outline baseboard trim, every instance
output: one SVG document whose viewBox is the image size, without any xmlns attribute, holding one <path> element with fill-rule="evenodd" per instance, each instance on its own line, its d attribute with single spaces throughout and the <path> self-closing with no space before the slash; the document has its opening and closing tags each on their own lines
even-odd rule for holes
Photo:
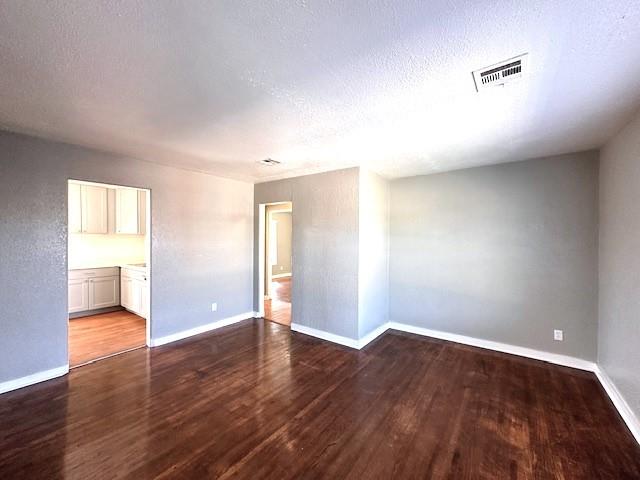
<svg viewBox="0 0 640 480">
<path fill-rule="evenodd" d="M 291 323 L 291 330 L 300 333 L 322 339 L 330 342 L 335 343 L 359 350 L 359 341 L 351 338 L 338 335 L 321 330 L 295 323 Z"/>
<path fill-rule="evenodd" d="M 252 311 L 219 320 L 215 322 L 203 325 L 162 337 L 158 338 L 151 338 L 149 345 L 151 347 L 156 347 L 204 333 L 230 325 L 247 319 L 254 318 L 255 312 Z"/>
<path fill-rule="evenodd" d="M 291 330 L 328 341 L 359 350 L 363 348 L 388 330 L 388 324 L 384 324 L 378 327 L 363 337 L 358 340 L 338 335 L 332 333 L 317 329 L 294 323 L 291 323 Z"/>
<path fill-rule="evenodd" d="M 456 334 L 409 325 L 396 322 L 389 322 L 389 328 L 409 333 L 441 339 L 486 349 L 543 361 L 555 364 L 592 372 L 595 372 L 596 364 L 590 361 L 570 356 L 559 354 L 487 340 Z"/>
<path fill-rule="evenodd" d="M 608 375 L 598 366 L 597 366 L 594 372 L 606 392 L 634 437 L 640 445 L 640 421 Z"/>
<path fill-rule="evenodd" d="M 389 323 L 385 323 L 364 336 L 358 340 L 358 349 L 362 349 L 377 338 L 386 332 L 389 328 Z"/>
<path fill-rule="evenodd" d="M 15 379 L 0 383 L 0 394 L 6 393 L 12 391 L 52 379 L 65 375 L 69 372 L 69 364 L 63 366 L 44 371 L 38 372 L 34 374 Z"/>
<path fill-rule="evenodd" d="M 292 275 L 292 273 L 284 273 L 280 274 L 272 275 L 271 279 L 277 279 L 291 277 Z"/>
</svg>

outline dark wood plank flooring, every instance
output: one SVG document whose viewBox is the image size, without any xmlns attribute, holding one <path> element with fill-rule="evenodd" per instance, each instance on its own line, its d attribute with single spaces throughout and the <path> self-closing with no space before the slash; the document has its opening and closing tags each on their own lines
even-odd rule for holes
<svg viewBox="0 0 640 480">
<path fill-rule="evenodd" d="M 119 311 L 84 317 L 69 320 L 69 352 L 70 366 L 76 366 L 117 353 L 146 345 L 146 319 L 124 310 Z"/>
<path fill-rule="evenodd" d="M 272 299 L 266 300 L 264 301 L 265 313 L 265 318 L 283 325 L 290 326 L 291 322 L 291 277 L 286 277 L 272 280 L 271 287 Z"/>
<path fill-rule="evenodd" d="M 163 347 L 136 350 L 73 370 L 68 376 L 0 396 L 0 479 L 105 479 L 124 478 L 343 479 L 403 479 L 407 478 L 456 479 L 640 479 L 640 449 L 595 378 L 589 373 L 453 343 L 390 331 L 359 352 L 290 331 L 287 327 L 256 319 Z"/>
</svg>

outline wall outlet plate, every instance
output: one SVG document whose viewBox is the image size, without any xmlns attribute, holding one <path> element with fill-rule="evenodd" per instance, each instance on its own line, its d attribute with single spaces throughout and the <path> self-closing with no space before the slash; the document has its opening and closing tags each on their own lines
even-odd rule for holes
<svg viewBox="0 0 640 480">
<path fill-rule="evenodd" d="M 217 303 L 212 303 L 211 306 L 211 311 L 213 312 L 217 311 Z"/>
<path fill-rule="evenodd" d="M 554 340 L 557 341 L 563 341 L 563 330 L 554 330 Z"/>
</svg>

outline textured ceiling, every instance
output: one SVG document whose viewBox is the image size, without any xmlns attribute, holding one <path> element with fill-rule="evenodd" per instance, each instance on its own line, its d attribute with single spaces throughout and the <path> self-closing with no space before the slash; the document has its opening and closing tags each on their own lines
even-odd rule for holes
<svg viewBox="0 0 640 480">
<path fill-rule="evenodd" d="M 0 0 L 0 128 L 78 144 L 152 161 L 246 180 L 257 181 L 363 164 L 390 178 L 601 147 L 640 106 L 640 2 L 636 0 L 407 1 L 391 0 L 350 1 L 198 0 L 52 1 Z M 531 76 L 518 83 L 476 94 L 471 71 L 524 52 L 530 55 Z M 255 163 L 266 156 L 282 161 L 281 166 L 267 167 Z"/>
</svg>

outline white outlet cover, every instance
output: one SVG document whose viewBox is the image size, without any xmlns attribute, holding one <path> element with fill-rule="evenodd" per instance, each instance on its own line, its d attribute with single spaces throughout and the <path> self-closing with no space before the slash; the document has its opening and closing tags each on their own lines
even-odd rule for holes
<svg viewBox="0 0 640 480">
<path fill-rule="evenodd" d="M 563 330 L 554 330 L 554 340 L 559 341 L 563 341 Z"/>
<path fill-rule="evenodd" d="M 217 311 L 217 303 L 212 303 L 211 306 L 212 313 L 213 312 Z"/>
</svg>

